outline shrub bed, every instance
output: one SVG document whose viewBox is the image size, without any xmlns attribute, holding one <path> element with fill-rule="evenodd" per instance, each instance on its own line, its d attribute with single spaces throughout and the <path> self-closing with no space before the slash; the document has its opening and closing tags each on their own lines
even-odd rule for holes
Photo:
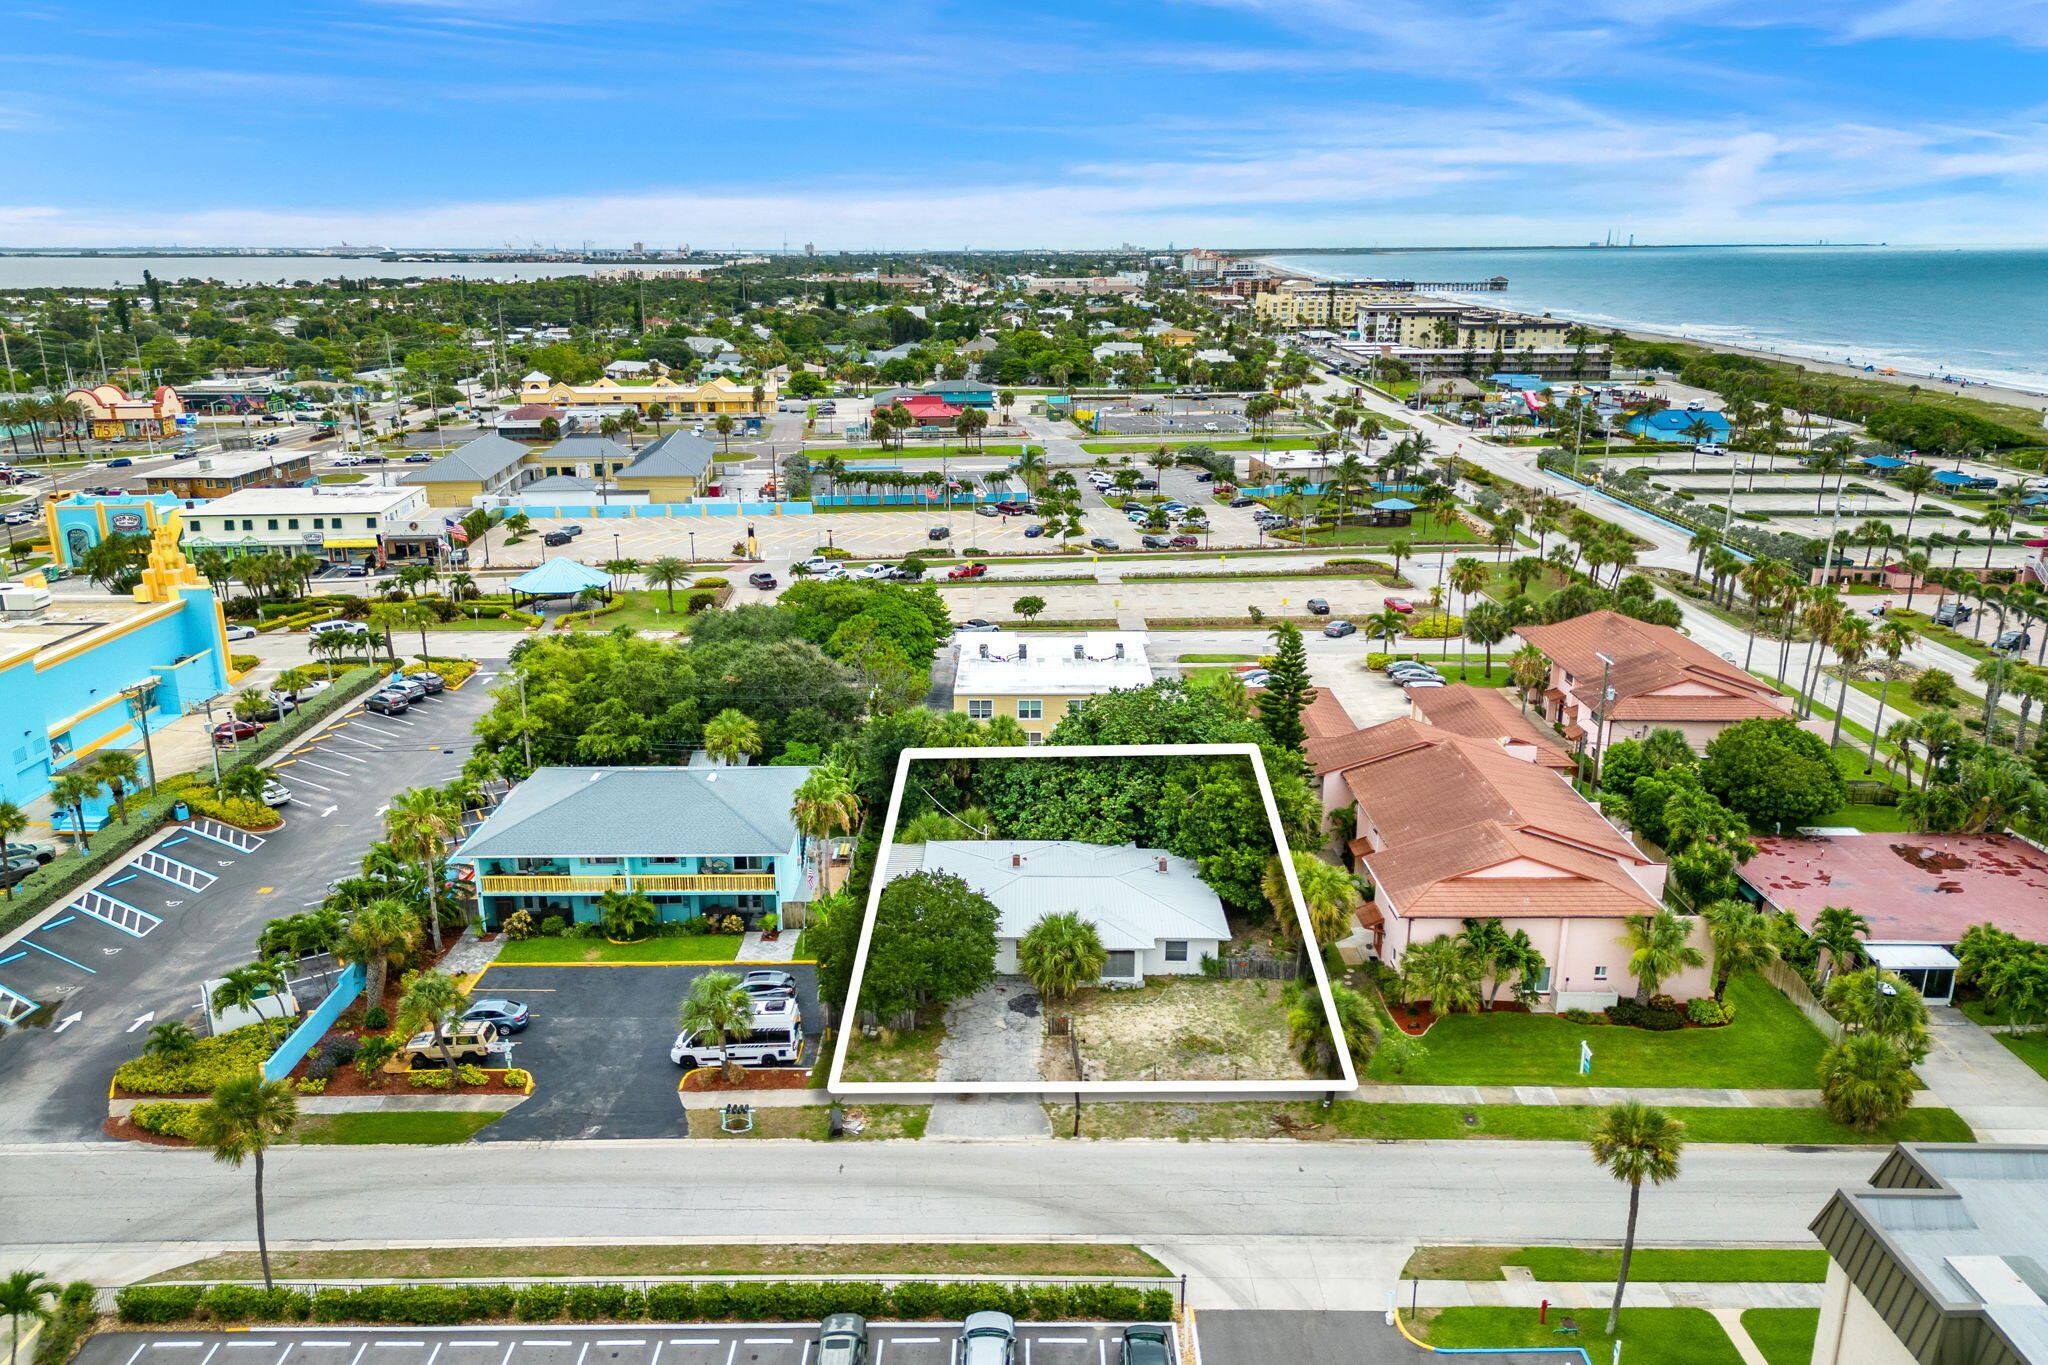
<svg viewBox="0 0 2048 1365">
<path fill-rule="evenodd" d="M 260 1068 L 283 1035 L 276 1024 L 251 1024 L 215 1037 L 198 1039 L 188 1057 L 139 1056 L 116 1068 L 113 1080 L 122 1090 L 134 1095 L 173 1095 L 210 1093 L 220 1081 Z"/>
<path fill-rule="evenodd" d="M 448 656 L 434 656 L 428 655 L 422 663 L 407 665 L 403 671 L 408 674 L 414 674 L 430 668 L 442 677 L 447 686 L 452 688 L 458 686 L 478 671 L 476 661 Z"/>
<path fill-rule="evenodd" d="M 230 668 L 237 673 L 246 673 L 260 665 L 260 656 L 246 654 L 230 654 Z"/>
<path fill-rule="evenodd" d="M 513 1318 L 523 1322 L 592 1321 L 810 1321 L 838 1311 L 905 1320 L 959 1319 L 974 1311 L 995 1310 L 1040 1320 L 1165 1320 L 1173 1314 L 1173 1293 L 1168 1289 L 1099 1284 L 1005 1284 L 990 1282 L 913 1282 L 888 1286 L 870 1282 L 751 1281 L 730 1283 L 590 1284 L 576 1285 L 424 1284 L 267 1291 L 248 1285 L 138 1284 L 121 1289 L 114 1300 L 117 1317 L 129 1325 L 157 1325 L 187 1322 L 314 1322 L 434 1326 Z"/>
</svg>

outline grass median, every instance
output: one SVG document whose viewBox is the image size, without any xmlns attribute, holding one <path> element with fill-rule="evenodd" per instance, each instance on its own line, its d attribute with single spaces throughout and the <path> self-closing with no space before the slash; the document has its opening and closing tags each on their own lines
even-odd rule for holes
<svg viewBox="0 0 2048 1365">
<path fill-rule="evenodd" d="M 1756 1308 L 1743 1311 L 1740 1320 L 1742 1328 L 1770 1365 L 1806 1365 L 1811 1359 L 1818 1326 L 1819 1310 L 1815 1308 Z"/>
<path fill-rule="evenodd" d="M 497 1111 L 428 1111 L 351 1113 L 307 1116 L 293 1131 L 293 1141 L 305 1145 L 446 1144 L 463 1142 L 504 1115 Z"/>
<path fill-rule="evenodd" d="M 1742 1365 L 1743 1358 L 1716 1318 L 1702 1308 L 1623 1308 L 1615 1338 L 1603 1332 L 1607 1315 L 1604 1309 L 1551 1310 L 1546 1322 L 1535 1308 L 1460 1307 L 1424 1310 L 1410 1326 L 1437 1350 L 1513 1350 L 1579 1348 L 1596 1362 L 1625 1357 L 1630 1365 Z M 1613 1343 L 1618 1339 L 1626 1344 L 1616 1357 Z M 1563 1326 L 1569 1320 L 1577 1330 Z"/>
<path fill-rule="evenodd" d="M 458 1247 L 272 1252 L 273 1274 L 292 1280 L 381 1279 L 421 1280 L 574 1277 L 618 1278 L 709 1275 L 820 1276 L 939 1275 L 953 1277 L 1060 1275 L 1167 1277 L 1168 1268 L 1135 1246 L 1122 1244 L 804 1243 L 800 1240 L 773 1244 Z M 152 1277 L 152 1281 L 230 1280 L 260 1278 L 262 1269 L 253 1251 L 209 1256 Z"/>
<path fill-rule="evenodd" d="M 706 935 L 655 938 L 627 943 L 615 943 L 599 938 L 536 938 L 506 942 L 496 962 L 500 965 L 535 965 L 597 963 L 727 962 L 735 960 L 743 940 L 739 935 Z"/>
<path fill-rule="evenodd" d="M 1403 1269 L 1404 1277 L 1428 1280 L 1487 1281 L 1504 1280 L 1504 1266 L 1528 1268 L 1536 1280 L 1546 1282 L 1612 1282 L 1618 1274 L 1620 1251 L 1563 1247 L 1497 1247 L 1420 1246 Z M 1717 1248 L 1682 1249 L 1637 1247 L 1629 1267 L 1632 1282 L 1785 1282 L 1818 1283 L 1825 1279 L 1828 1258 L 1825 1250 Z"/>
</svg>

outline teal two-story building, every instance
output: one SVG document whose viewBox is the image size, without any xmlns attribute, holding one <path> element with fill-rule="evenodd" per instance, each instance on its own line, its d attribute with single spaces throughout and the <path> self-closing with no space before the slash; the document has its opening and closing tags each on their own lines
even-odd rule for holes
<svg viewBox="0 0 2048 1365">
<path fill-rule="evenodd" d="M 515 787 L 448 860 L 474 886 L 483 923 L 493 929 L 516 910 L 595 922 L 600 898 L 608 891 L 640 892 L 654 903 L 663 922 L 737 914 L 752 926 L 770 912 L 794 926 L 790 908 L 813 899 L 803 845 L 790 811 L 794 793 L 811 771 L 806 767 L 546 767 Z"/>
</svg>

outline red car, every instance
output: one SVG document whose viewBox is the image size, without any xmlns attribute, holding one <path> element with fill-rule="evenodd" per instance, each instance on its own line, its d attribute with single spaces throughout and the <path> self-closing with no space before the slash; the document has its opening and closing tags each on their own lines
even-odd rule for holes
<svg viewBox="0 0 2048 1365">
<path fill-rule="evenodd" d="M 972 562 L 957 567 L 949 571 L 947 575 L 948 579 L 974 579 L 985 575 L 988 566 L 984 563 Z"/>
<path fill-rule="evenodd" d="M 1401 614 L 1412 614 L 1414 610 L 1413 604 L 1407 599 L 1399 597 L 1390 596 L 1383 598 L 1383 605 L 1387 608 Z"/>
<path fill-rule="evenodd" d="M 215 743 L 219 745 L 229 745 L 254 736 L 264 729 L 263 725 L 251 721 L 236 718 L 224 722 L 214 727 L 212 734 Z"/>
<path fill-rule="evenodd" d="M 1187 534 L 1177 534 L 1172 537 L 1170 543 L 1175 548 L 1198 548 L 1199 542 L 1195 536 Z"/>
</svg>

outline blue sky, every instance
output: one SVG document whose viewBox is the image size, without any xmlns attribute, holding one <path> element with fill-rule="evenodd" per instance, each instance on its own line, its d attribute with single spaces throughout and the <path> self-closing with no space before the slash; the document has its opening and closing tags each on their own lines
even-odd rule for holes
<svg viewBox="0 0 2048 1365">
<path fill-rule="evenodd" d="M 1584 242 L 1614 230 L 1648 241 L 2042 242 L 2048 233 L 2048 2 L 2021 0 L 1108 0 L 1085 3 L 802 0 L 777 6 L 601 0 L 349 0 L 285 6 L 226 0 L 190 6 L 106 0 L 96 5 L 8 9 L 0 28 L 0 244 L 628 244 L 883 246 L 1484 244 Z"/>
</svg>

